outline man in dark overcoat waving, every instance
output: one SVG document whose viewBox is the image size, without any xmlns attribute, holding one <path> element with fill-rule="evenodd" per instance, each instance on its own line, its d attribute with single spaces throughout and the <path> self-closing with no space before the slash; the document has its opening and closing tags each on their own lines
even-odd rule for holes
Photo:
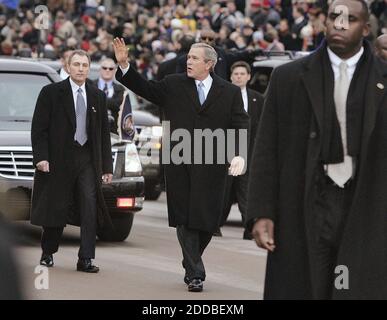
<svg viewBox="0 0 387 320">
<path fill-rule="evenodd" d="M 248 217 L 257 245 L 269 251 L 267 263 L 264 298 L 269 299 L 387 299 L 387 195 L 387 93 L 387 68 L 374 55 L 368 42 L 363 40 L 369 33 L 367 3 L 362 0 L 336 0 L 329 7 L 327 22 L 326 42 L 315 52 L 304 58 L 275 69 L 272 76 L 260 123 L 251 166 L 248 200 Z"/>
<path fill-rule="evenodd" d="M 97 273 L 100 269 L 91 262 L 95 257 L 96 226 L 112 227 L 109 215 L 106 208 L 101 188 L 101 182 L 110 183 L 112 179 L 112 163 L 110 134 L 106 106 L 106 97 L 103 92 L 87 81 L 90 65 L 90 58 L 87 53 L 81 50 L 75 50 L 68 59 L 68 67 L 70 75 L 66 80 L 45 86 L 40 92 L 36 105 L 32 121 L 31 135 L 33 154 L 33 163 L 36 168 L 33 188 L 31 218 L 31 223 L 43 227 L 41 264 L 50 267 L 54 264 L 53 255 L 58 249 L 60 238 L 67 223 L 78 224 L 81 228 L 81 243 L 78 255 L 77 271 Z"/>
<path fill-rule="evenodd" d="M 189 142 L 183 139 L 182 143 L 188 143 L 189 147 L 183 150 L 183 162 L 177 164 L 171 155 L 171 163 L 165 165 L 166 188 L 169 220 L 170 226 L 177 228 L 177 236 L 183 252 L 183 266 L 186 272 L 184 280 L 188 285 L 188 291 L 202 291 L 205 278 L 205 270 L 201 257 L 219 223 L 221 217 L 228 163 L 222 160 L 218 153 L 219 149 L 225 146 L 221 142 L 205 151 L 205 158 L 213 151 L 214 158 L 208 163 L 203 163 L 203 158 L 198 155 L 198 150 L 193 147 L 198 142 L 195 138 L 195 130 L 206 130 L 215 131 L 226 136 L 227 129 L 245 129 L 246 135 L 245 143 L 247 146 L 247 130 L 249 123 L 249 116 L 244 110 L 240 88 L 225 81 L 211 72 L 217 60 L 217 55 L 214 49 L 209 45 L 202 43 L 193 44 L 188 54 L 187 67 L 187 73 L 170 75 L 158 82 L 146 81 L 129 64 L 127 58 L 127 49 L 122 39 L 115 38 L 114 47 L 117 60 L 120 67 L 117 71 L 116 78 L 125 86 L 137 94 L 161 107 L 166 120 L 170 123 L 171 137 L 179 130 L 187 131 Z M 241 175 L 245 166 L 245 159 L 240 155 L 230 159 L 231 164 L 229 170 L 231 175 Z M 172 150 L 179 144 L 171 138 L 169 149 L 164 138 L 163 145 L 168 151 Z"/>
</svg>

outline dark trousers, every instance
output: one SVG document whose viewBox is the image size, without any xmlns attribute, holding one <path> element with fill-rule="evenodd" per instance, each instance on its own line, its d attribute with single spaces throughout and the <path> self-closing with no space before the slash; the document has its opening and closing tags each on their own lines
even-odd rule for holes
<svg viewBox="0 0 387 320">
<path fill-rule="evenodd" d="M 185 270 L 185 276 L 191 280 L 197 278 L 198 278 L 204 281 L 206 276 L 205 272 L 205 268 L 202 259 L 202 255 L 205 249 L 209 243 L 212 237 L 212 233 L 190 229 L 182 225 L 178 225 L 176 229 L 177 231 L 177 237 L 181 246 L 183 255 L 183 261 L 182 263 Z"/>
<path fill-rule="evenodd" d="M 352 181 L 343 188 L 337 186 L 327 177 L 323 177 L 316 200 L 313 214 L 314 220 L 315 238 L 311 245 L 311 273 L 313 294 L 315 299 L 331 299 L 336 275 L 334 271 L 337 265 L 337 256 L 340 245 L 342 235 L 345 225 L 347 216 L 352 202 L 355 182 Z"/>
<path fill-rule="evenodd" d="M 246 174 L 240 176 L 234 177 L 232 176 L 228 176 L 226 182 L 226 186 L 224 200 L 224 204 L 223 214 L 220 222 L 220 226 L 223 226 L 227 220 L 232 206 L 235 201 L 238 205 L 238 207 L 242 217 L 243 224 L 245 224 L 246 219 L 247 205 L 247 197 L 248 175 Z"/>
<path fill-rule="evenodd" d="M 72 162 L 73 172 L 73 189 L 75 194 L 76 204 L 75 208 L 79 211 L 80 221 L 81 242 L 78 257 L 86 259 L 86 258 L 95 259 L 96 230 L 97 226 L 97 209 L 96 182 L 95 171 L 92 162 L 90 149 L 87 144 L 82 147 L 78 146 L 74 146 L 74 157 Z M 58 228 L 44 227 L 41 242 L 43 253 L 48 254 L 52 254 L 58 251 L 60 239 L 63 232 L 63 227 Z"/>
</svg>

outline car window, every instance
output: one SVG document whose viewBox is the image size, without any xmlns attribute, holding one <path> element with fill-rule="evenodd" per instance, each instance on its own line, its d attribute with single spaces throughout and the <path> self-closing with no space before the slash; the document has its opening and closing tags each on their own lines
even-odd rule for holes
<svg viewBox="0 0 387 320">
<path fill-rule="evenodd" d="M 261 93 L 262 94 L 264 94 L 266 90 L 269 83 L 271 74 L 273 70 L 273 67 L 264 67 L 260 66 L 253 69 L 252 74 L 253 74 L 249 86 L 253 89 Z"/>
<path fill-rule="evenodd" d="M 27 74 L 5 73 L 0 73 L 0 118 L 32 118 L 37 98 L 42 87 L 52 82 L 50 80 L 46 75 Z"/>
</svg>

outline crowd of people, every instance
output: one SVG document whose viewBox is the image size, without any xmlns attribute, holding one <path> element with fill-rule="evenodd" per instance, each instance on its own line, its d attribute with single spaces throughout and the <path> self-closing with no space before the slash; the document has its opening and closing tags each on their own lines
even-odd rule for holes
<svg viewBox="0 0 387 320">
<path fill-rule="evenodd" d="M 124 38 L 132 59 L 141 73 L 149 79 L 156 78 L 158 65 L 163 61 L 174 58 L 178 49 L 178 41 L 184 35 L 191 35 L 197 40 L 202 30 L 214 30 L 216 37 L 216 45 L 226 50 L 240 50 L 247 49 L 313 51 L 319 46 L 324 36 L 327 6 L 329 1 L 325 0 L 204 0 L 200 1 L 188 0 L 113 0 L 109 1 L 99 0 L 50 0 L 44 1 L 24 0 L 0 1 L 0 55 L 32 57 L 42 56 L 53 59 L 59 58 L 62 51 L 67 48 L 82 49 L 89 53 L 93 61 L 99 61 L 104 57 L 113 58 L 112 40 L 116 37 Z M 370 40 L 374 40 L 379 35 L 387 32 L 387 0 L 371 0 L 369 4 L 371 12 L 371 31 Z M 48 7 L 48 29 L 38 30 L 35 23 L 38 16 L 35 12 L 35 8 L 42 4 Z"/>
</svg>

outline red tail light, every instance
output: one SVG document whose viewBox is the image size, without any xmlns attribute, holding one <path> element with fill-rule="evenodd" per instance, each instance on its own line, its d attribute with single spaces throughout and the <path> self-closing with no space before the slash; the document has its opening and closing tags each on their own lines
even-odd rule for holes
<svg viewBox="0 0 387 320">
<path fill-rule="evenodd" d="M 135 203 L 135 198 L 117 198 L 117 208 L 130 208 L 134 207 Z"/>
</svg>

